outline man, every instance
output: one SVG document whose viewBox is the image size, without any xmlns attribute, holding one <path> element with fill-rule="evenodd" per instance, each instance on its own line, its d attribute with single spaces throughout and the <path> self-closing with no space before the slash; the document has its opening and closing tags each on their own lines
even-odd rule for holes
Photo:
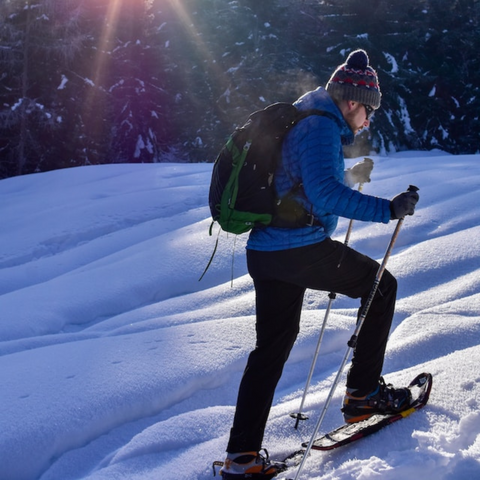
<svg viewBox="0 0 480 480">
<path fill-rule="evenodd" d="M 225 480 L 251 478 L 273 478 L 278 472 L 276 466 L 260 453 L 264 431 L 277 383 L 298 334 L 303 297 L 307 288 L 338 293 L 366 302 L 376 277 L 378 263 L 339 242 L 331 240 L 339 216 L 358 220 L 384 223 L 413 214 L 419 195 L 414 192 L 404 192 L 389 200 L 365 195 L 351 188 L 357 183 L 368 182 L 373 164 L 361 162 L 345 172 L 342 146 L 352 144 L 355 134 L 370 124 L 371 114 L 380 107 L 381 96 L 378 79 L 365 51 L 357 50 L 349 55 L 346 62 L 335 70 L 325 89 L 321 87 L 302 96 L 295 104 L 299 110 L 316 109 L 328 112 L 328 116 L 311 115 L 299 122 L 288 134 L 283 143 L 281 163 L 275 177 L 275 186 L 280 199 L 293 191 L 297 201 L 314 214 L 315 224 L 299 228 L 253 228 L 247 244 L 247 265 L 256 290 L 256 347 L 251 353 L 240 385 L 235 416 L 227 449 L 227 457 L 221 472 Z M 347 391 L 342 409 L 346 422 L 355 422 L 368 417 L 379 411 L 400 411 L 409 405 L 409 391 L 404 388 L 396 389 L 383 383 L 381 375 L 388 336 L 394 312 L 397 286 L 395 278 L 385 271 L 360 333 L 347 379 Z M 302 189 L 294 188 L 301 183 Z"/>
</svg>

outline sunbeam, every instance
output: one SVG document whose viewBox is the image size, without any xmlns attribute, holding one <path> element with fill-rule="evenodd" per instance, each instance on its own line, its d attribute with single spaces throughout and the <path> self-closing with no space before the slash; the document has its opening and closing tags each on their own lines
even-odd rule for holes
<svg viewBox="0 0 480 480">
<path fill-rule="evenodd" d="M 202 41 L 202 37 L 196 28 L 192 19 L 184 7 L 182 0 L 166 0 L 172 7 L 176 15 L 179 19 L 183 27 L 189 34 L 200 53 L 203 58 L 207 61 L 209 65 L 214 65 L 215 61 L 204 42 Z"/>
<path fill-rule="evenodd" d="M 106 17 L 94 65 L 94 70 L 93 80 L 95 85 L 100 85 L 104 74 L 107 55 L 107 48 L 116 30 L 120 8 L 124 0 L 111 0 L 108 4 Z"/>
</svg>

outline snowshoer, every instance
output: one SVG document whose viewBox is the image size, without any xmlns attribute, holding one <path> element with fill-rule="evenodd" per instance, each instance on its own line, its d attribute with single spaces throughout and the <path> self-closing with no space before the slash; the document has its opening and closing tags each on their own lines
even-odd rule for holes
<svg viewBox="0 0 480 480">
<path fill-rule="evenodd" d="M 240 384 L 235 415 L 227 448 L 227 457 L 221 470 L 224 480 L 251 478 L 272 478 L 278 474 L 276 465 L 261 453 L 264 431 L 278 381 L 298 333 L 304 294 L 307 288 L 337 293 L 360 299 L 361 305 L 367 300 L 379 266 L 376 261 L 331 238 L 339 216 L 357 220 L 384 223 L 413 214 L 418 198 L 417 192 L 402 192 L 391 200 L 367 195 L 353 189 L 355 184 L 370 182 L 371 162 L 360 162 L 345 172 L 342 146 L 352 144 L 356 133 L 369 126 L 373 113 L 380 107 L 381 97 L 377 74 L 369 64 L 367 53 L 357 49 L 334 72 L 325 88 L 320 87 L 303 95 L 294 104 L 300 109 L 316 109 L 331 112 L 336 118 L 312 115 L 302 120 L 287 134 L 283 144 L 281 162 L 275 177 L 275 187 L 280 198 L 301 183 L 302 188 L 295 191 L 295 196 L 316 219 L 313 225 L 296 228 L 262 227 L 251 230 L 247 246 L 247 263 L 256 291 L 256 347 L 251 353 Z M 382 366 L 396 301 L 397 281 L 389 272 L 385 271 L 360 333 L 348 375 L 343 411 L 346 422 L 356 422 L 377 412 L 398 411 L 409 405 L 409 390 L 385 385 L 381 380 Z"/>
</svg>

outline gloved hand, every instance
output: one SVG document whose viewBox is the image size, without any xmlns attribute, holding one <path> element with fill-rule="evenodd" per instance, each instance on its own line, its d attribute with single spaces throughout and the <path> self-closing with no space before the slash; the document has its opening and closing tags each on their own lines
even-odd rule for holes
<svg viewBox="0 0 480 480">
<path fill-rule="evenodd" d="M 404 217 L 407 215 L 413 215 L 414 213 L 415 207 L 419 199 L 418 191 L 411 190 L 404 192 L 397 195 L 392 199 L 390 203 L 391 219 L 399 219 Z"/>
<path fill-rule="evenodd" d="M 348 169 L 344 173 L 344 183 L 350 187 L 352 187 L 359 182 L 361 184 L 370 182 L 370 175 L 373 169 L 374 163 L 370 158 L 364 158 L 364 160 L 355 164 L 354 166 Z"/>
</svg>

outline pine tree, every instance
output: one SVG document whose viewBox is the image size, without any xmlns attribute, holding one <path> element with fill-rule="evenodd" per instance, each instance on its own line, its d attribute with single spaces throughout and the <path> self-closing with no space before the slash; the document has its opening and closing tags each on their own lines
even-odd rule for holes
<svg viewBox="0 0 480 480">
<path fill-rule="evenodd" d="M 332 72 L 354 48 L 365 48 L 380 78 L 382 104 L 368 132 L 363 133 L 347 156 L 369 154 L 372 148 L 383 153 L 399 150 L 440 148 L 453 153 L 472 153 L 478 151 L 479 95 L 480 0 L 294 0 L 184 0 L 178 1 L 150 0 L 18 0 L 0 3 L 0 177 L 73 166 L 114 162 L 213 161 L 228 134 L 253 111 L 276 101 L 292 101 L 305 92 L 326 83 Z"/>
<path fill-rule="evenodd" d="M 61 166 L 56 150 L 50 147 L 56 145 L 63 129 L 62 120 L 66 114 L 66 107 L 55 93 L 61 79 L 53 65 L 71 61 L 81 47 L 77 26 L 78 10 L 68 2 L 56 2 L 49 0 L 34 2 L 27 0 L 23 2 L 9 2 L 2 5 L 0 32 L 3 48 L 2 64 L 6 66 L 3 76 L 1 95 L 3 108 L 0 112 L 0 123 L 3 133 L 0 146 L 3 152 L 0 176 L 7 176 L 49 169 L 52 165 Z"/>
</svg>

